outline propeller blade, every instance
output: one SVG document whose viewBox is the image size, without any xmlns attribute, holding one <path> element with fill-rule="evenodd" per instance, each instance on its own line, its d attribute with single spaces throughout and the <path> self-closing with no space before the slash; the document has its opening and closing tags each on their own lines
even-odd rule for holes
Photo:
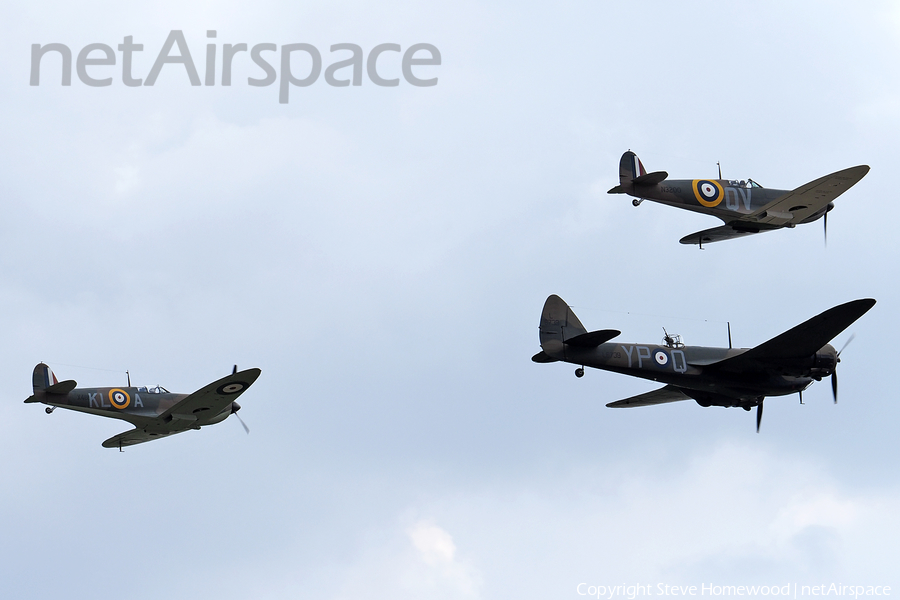
<svg viewBox="0 0 900 600">
<path fill-rule="evenodd" d="M 243 427 L 246 433 L 249 434 L 250 432 L 249 428 L 239 415 L 236 412 L 232 413 L 235 415 Z"/>
<path fill-rule="evenodd" d="M 827 248 L 827 216 L 828 212 L 826 211 L 824 215 L 824 237 L 825 245 Z"/>
<path fill-rule="evenodd" d="M 232 374 L 236 374 L 237 372 L 237 365 L 235 364 L 233 368 Z"/>
<path fill-rule="evenodd" d="M 757 406 L 757 414 L 756 425 L 757 433 L 759 433 L 762 418 L 763 408 L 763 400 L 760 400 Z"/>
<path fill-rule="evenodd" d="M 849 344 L 855 339 L 856 335 L 854 332 L 850 337 L 845 343 L 841 349 L 837 354 L 837 357 L 840 357 L 840 355 Z"/>
<path fill-rule="evenodd" d="M 832 390 L 833 392 L 834 404 L 837 404 L 838 398 L 838 383 L 836 373 L 836 371 L 834 371 L 831 376 Z"/>
<path fill-rule="evenodd" d="M 237 412 L 241 410 L 241 406 L 237 402 L 233 402 L 232 407 L 231 414 L 235 415 L 240 422 L 244 429 L 247 434 L 251 433 L 250 432 L 249 428 Z"/>
</svg>

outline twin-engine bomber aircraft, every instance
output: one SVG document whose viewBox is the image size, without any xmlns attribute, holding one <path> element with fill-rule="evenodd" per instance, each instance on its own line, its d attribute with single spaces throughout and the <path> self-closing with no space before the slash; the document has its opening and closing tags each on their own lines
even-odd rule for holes
<svg viewBox="0 0 900 600">
<path fill-rule="evenodd" d="M 49 415 L 57 407 L 124 420 L 134 425 L 134 429 L 109 438 L 101 444 L 107 448 L 122 448 L 221 422 L 233 413 L 236 417 L 241 407 L 235 400 L 260 376 L 260 369 L 254 368 L 238 372 L 236 365 L 231 375 L 212 383 L 191 394 L 175 394 L 159 386 L 153 388 L 129 386 L 120 388 L 77 388 L 74 380 L 59 382 L 47 364 L 39 363 L 33 371 L 33 395 L 26 399 L 26 403 L 40 402 L 49 405 L 45 410 Z M 246 425 L 241 422 L 247 432 Z"/>
<path fill-rule="evenodd" d="M 670 180 L 666 171 L 647 173 L 638 157 L 629 150 L 622 155 L 620 162 L 620 184 L 609 190 L 610 194 L 624 193 L 636 197 L 632 202 L 637 207 L 645 199 L 680 208 L 715 216 L 724 221 L 725 225 L 697 232 L 684 237 L 679 241 L 683 244 L 698 244 L 709 243 L 781 228 L 792 228 L 799 224 L 812 222 L 824 216 L 826 241 L 827 237 L 827 213 L 834 207 L 833 200 L 861 180 L 870 169 L 865 165 L 852 167 L 825 176 L 790 191 L 765 188 L 750 179 L 743 181 L 729 180 L 717 179 Z"/>
<path fill-rule="evenodd" d="M 545 301 L 539 327 L 542 351 L 532 357 L 533 362 L 544 363 L 560 361 L 581 365 L 574 373 L 581 378 L 587 366 L 666 383 L 663 388 L 605 405 L 612 408 L 645 406 L 692 399 L 702 406 L 741 407 L 748 411 L 757 406 L 757 433 L 760 427 L 765 397 L 800 393 L 815 381 L 831 375 L 834 401 L 838 402 L 836 368 L 842 354 L 828 343 L 876 304 L 874 299 L 855 300 L 830 309 L 754 348 L 742 349 L 685 346 L 677 336 L 666 335 L 662 345 L 606 343 L 622 332 L 615 330 L 587 331 L 566 303 L 558 296 L 552 295 Z"/>
</svg>

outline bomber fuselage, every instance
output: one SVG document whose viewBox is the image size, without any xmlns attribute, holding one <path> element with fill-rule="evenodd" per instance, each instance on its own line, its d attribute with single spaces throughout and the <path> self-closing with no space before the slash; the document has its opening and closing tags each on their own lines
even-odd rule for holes
<svg viewBox="0 0 900 600">
<path fill-rule="evenodd" d="M 735 349 L 694 346 L 675 347 L 651 344 L 604 343 L 594 347 L 581 347 L 554 341 L 545 341 L 543 351 L 552 358 L 570 363 L 619 373 L 660 382 L 704 393 L 732 397 L 736 406 L 746 400 L 767 396 L 787 395 L 804 390 L 816 379 L 831 374 L 826 372 L 812 374 L 809 368 L 802 365 L 785 370 L 779 373 L 765 370 L 739 373 L 717 370 L 713 364 L 743 353 L 748 349 Z M 820 352 L 835 354 L 834 348 L 827 344 Z"/>
</svg>

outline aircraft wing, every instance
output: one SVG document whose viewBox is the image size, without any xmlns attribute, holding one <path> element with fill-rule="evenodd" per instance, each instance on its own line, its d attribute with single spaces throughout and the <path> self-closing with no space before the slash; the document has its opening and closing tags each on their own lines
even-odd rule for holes
<svg viewBox="0 0 900 600">
<path fill-rule="evenodd" d="M 152 432 L 148 432 L 140 428 L 135 428 L 112 437 L 104 441 L 102 445 L 105 448 L 118 448 L 125 447 L 157 439 L 185 431 L 187 429 L 180 429 L 172 431 Z"/>
<path fill-rule="evenodd" d="M 704 230 L 687 235 L 680 240 L 680 244 L 704 244 L 736 238 L 779 228 L 768 224 L 762 224 L 737 220 L 724 225 Z"/>
<path fill-rule="evenodd" d="M 790 360 L 810 357 L 864 314 L 877 302 L 873 299 L 860 299 L 836 306 L 777 336 L 761 344 L 738 355 L 710 365 L 713 369 L 735 372 L 763 369 L 771 365 L 776 366 Z"/>
<path fill-rule="evenodd" d="M 678 387 L 671 385 L 667 385 L 662 388 L 625 399 L 609 403 L 605 406 L 612 408 L 648 406 L 685 400 L 689 400 L 692 398 L 686 394 Z"/>
<path fill-rule="evenodd" d="M 799 223 L 825 208 L 828 204 L 863 178 L 869 170 L 869 165 L 859 165 L 830 174 L 808 183 L 774 200 L 759 210 L 745 217 L 750 221 L 783 225 L 787 223 Z"/>
<path fill-rule="evenodd" d="M 213 415 L 222 411 L 241 395 L 259 376 L 261 372 L 257 367 L 232 374 L 210 384 L 191 394 L 173 406 L 159 417 L 162 421 L 182 420 L 188 422 L 196 420 L 198 415 Z"/>
</svg>

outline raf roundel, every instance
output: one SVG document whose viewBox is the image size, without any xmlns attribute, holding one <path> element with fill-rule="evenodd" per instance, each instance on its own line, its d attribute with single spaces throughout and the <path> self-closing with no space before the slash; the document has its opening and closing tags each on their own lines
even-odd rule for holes
<svg viewBox="0 0 900 600">
<path fill-rule="evenodd" d="M 665 351 L 661 350 L 657 350 L 654 354 L 654 359 L 659 366 L 664 367 L 668 364 L 669 360 L 669 356 Z"/>
<path fill-rule="evenodd" d="M 230 395 L 238 393 L 244 390 L 247 386 L 247 384 L 243 382 L 235 381 L 221 386 L 216 390 L 218 394 L 223 395 Z"/>
<path fill-rule="evenodd" d="M 721 203 L 724 197 L 724 192 L 722 187 L 718 182 L 711 180 L 693 180 L 692 187 L 695 197 L 700 204 L 706 207 L 714 207 Z"/>
<path fill-rule="evenodd" d="M 111 389 L 109 392 L 109 399 L 110 403 L 114 408 L 121 409 L 127 408 L 130 404 L 131 400 L 129 394 L 125 391 L 121 389 Z"/>
</svg>

